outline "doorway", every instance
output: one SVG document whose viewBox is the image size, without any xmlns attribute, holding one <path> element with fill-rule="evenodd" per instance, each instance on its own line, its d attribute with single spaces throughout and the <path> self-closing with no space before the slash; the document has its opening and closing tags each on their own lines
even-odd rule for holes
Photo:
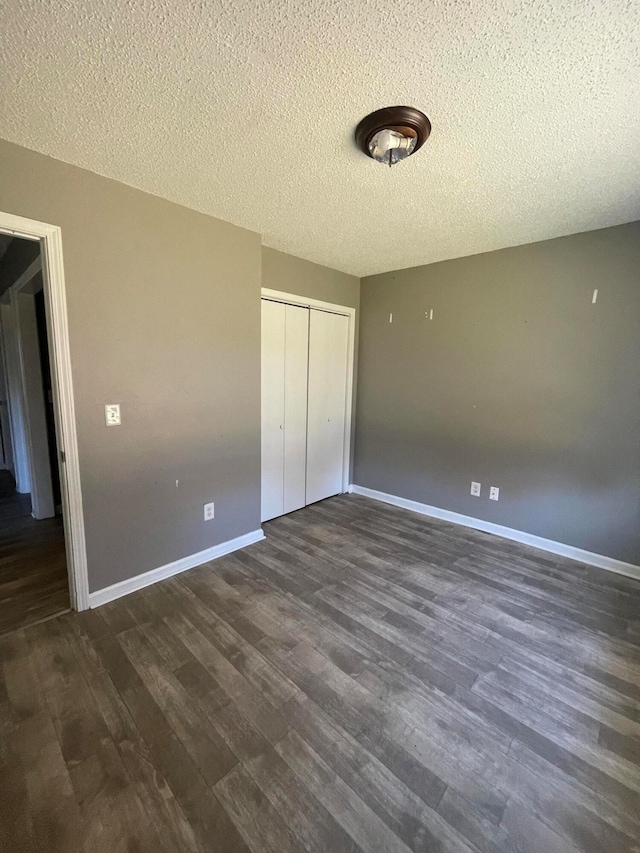
<svg viewBox="0 0 640 853">
<path fill-rule="evenodd" d="M 0 266 L 0 386 L 3 396 L 0 404 L 5 415 L 1 420 L 4 469 L 0 473 L 0 636 L 58 615 L 70 609 L 70 603 L 53 402 L 41 253 L 39 243 L 15 237 L 5 244 Z"/>
<path fill-rule="evenodd" d="M 0 635 L 56 616 L 68 609 L 85 609 L 88 605 L 86 555 L 68 335 L 61 235 L 58 227 L 0 212 Z"/>
<path fill-rule="evenodd" d="M 262 466 L 261 519 L 266 521 L 348 490 L 351 440 L 352 388 L 355 333 L 355 309 L 263 289 L 262 294 Z"/>
</svg>

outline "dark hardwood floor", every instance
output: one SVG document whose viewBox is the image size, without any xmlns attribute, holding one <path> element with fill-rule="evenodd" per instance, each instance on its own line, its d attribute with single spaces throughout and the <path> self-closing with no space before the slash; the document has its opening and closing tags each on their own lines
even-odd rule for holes
<svg viewBox="0 0 640 853">
<path fill-rule="evenodd" d="M 66 615 L 0 640 L 0 851 L 132 851 L 292 852 L 451 853 L 629 853 L 640 850 L 640 583 L 477 532 L 431 520 L 355 496 L 340 496 L 267 524 L 265 541 L 90 612 Z"/>
<path fill-rule="evenodd" d="M 1 470 L 0 475 L 0 636 L 20 628 L 52 617 L 67 611 L 70 607 L 63 526 L 61 518 L 35 520 L 31 515 L 30 496 L 18 494 L 15 490 L 15 483 L 9 471 Z"/>
</svg>

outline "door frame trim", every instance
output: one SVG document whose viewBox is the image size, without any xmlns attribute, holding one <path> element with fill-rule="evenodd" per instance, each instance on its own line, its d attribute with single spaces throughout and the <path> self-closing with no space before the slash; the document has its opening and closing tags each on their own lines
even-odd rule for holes
<svg viewBox="0 0 640 853">
<path fill-rule="evenodd" d="M 350 484 L 351 448 L 352 442 L 353 400 L 355 353 L 355 332 L 356 308 L 331 303 L 268 288 L 261 288 L 261 299 L 320 310 L 336 314 L 347 316 L 348 322 L 347 379 L 345 406 L 345 419 L 342 488 L 343 493 L 348 491 Z"/>
<path fill-rule="evenodd" d="M 86 610 L 89 605 L 87 558 L 74 399 L 61 231 L 60 227 L 0 211 L 0 232 L 24 239 L 34 240 L 40 243 L 47 322 L 58 450 L 64 462 L 60 467 L 64 527 L 71 606 L 77 610 Z"/>
</svg>

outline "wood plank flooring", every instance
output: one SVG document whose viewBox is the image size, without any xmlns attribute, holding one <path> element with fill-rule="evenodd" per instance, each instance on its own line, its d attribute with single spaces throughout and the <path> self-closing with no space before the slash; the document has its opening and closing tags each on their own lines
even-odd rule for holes
<svg viewBox="0 0 640 853">
<path fill-rule="evenodd" d="M 31 515 L 30 496 L 16 493 L 14 479 L 8 471 L 4 470 L 0 472 L 0 636 L 5 634 L 65 612 L 70 607 L 63 526 L 61 518 L 35 520 Z"/>
<path fill-rule="evenodd" d="M 0 640 L 0 851 L 17 851 L 282 853 L 384 853 L 632 853 L 640 850 L 640 583 L 356 496 L 339 496 L 267 524 L 265 541 L 85 614 L 69 614 Z"/>
</svg>

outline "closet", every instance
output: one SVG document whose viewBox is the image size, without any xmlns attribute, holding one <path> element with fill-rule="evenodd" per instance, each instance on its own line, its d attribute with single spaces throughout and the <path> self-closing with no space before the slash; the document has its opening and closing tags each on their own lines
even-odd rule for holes
<svg viewBox="0 0 640 853">
<path fill-rule="evenodd" d="M 262 521 L 268 520 L 343 491 L 349 352 L 349 317 L 345 314 L 262 298 Z"/>
</svg>

